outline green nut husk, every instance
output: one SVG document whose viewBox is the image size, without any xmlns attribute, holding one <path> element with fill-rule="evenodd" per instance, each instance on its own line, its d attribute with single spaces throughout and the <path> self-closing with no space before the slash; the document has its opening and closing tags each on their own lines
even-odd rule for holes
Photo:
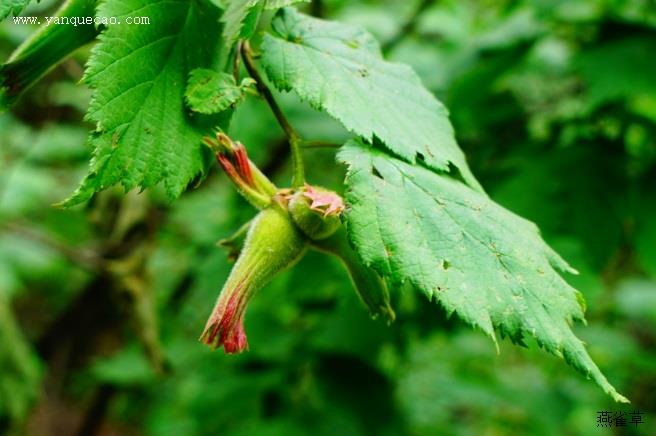
<svg viewBox="0 0 656 436">
<path fill-rule="evenodd" d="M 243 248 L 220 294 L 200 340 L 214 349 L 223 346 L 226 353 L 239 353 L 248 347 L 246 336 L 243 325 L 243 320 L 247 304 L 256 292 L 267 284 L 279 273 L 293 266 L 304 254 L 308 245 L 307 241 L 292 221 L 287 211 L 275 204 L 261 211 L 250 226 Z"/>
<path fill-rule="evenodd" d="M 288 204 L 288 210 L 294 222 L 307 237 L 314 241 L 325 239 L 334 234 L 341 226 L 341 213 L 344 207 L 341 197 L 332 191 L 317 187 L 307 185 L 294 193 L 290 198 Z"/>
</svg>

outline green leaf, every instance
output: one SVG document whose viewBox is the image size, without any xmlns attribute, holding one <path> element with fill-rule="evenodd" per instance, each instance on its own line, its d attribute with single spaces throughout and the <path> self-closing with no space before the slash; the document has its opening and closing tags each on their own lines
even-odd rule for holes
<svg viewBox="0 0 656 436">
<path fill-rule="evenodd" d="M 381 56 L 379 45 L 370 34 L 358 27 L 316 19 L 288 8 L 281 10 L 272 23 L 275 35 L 266 35 L 263 44 L 262 61 L 270 79 L 280 90 L 295 92 L 314 107 L 324 111 L 339 121 L 349 130 L 371 141 L 375 136 L 383 141 L 386 147 L 396 155 L 411 163 L 421 160 L 430 168 L 440 171 L 450 171 L 453 164 L 468 184 L 477 189 L 482 189 L 469 169 L 463 153 L 457 145 L 446 108 L 423 86 L 418 76 L 409 66 L 387 62 Z"/>
<path fill-rule="evenodd" d="M 249 78 L 245 78 L 240 85 L 237 85 L 233 76 L 227 73 L 206 69 L 197 69 L 191 72 L 189 81 L 185 95 L 188 105 L 193 111 L 205 114 L 213 114 L 222 112 L 234 105 L 242 99 L 246 88 L 253 85 L 255 81 Z"/>
<path fill-rule="evenodd" d="M 223 32 L 223 36 L 224 42 L 227 47 L 232 47 L 237 40 L 241 38 L 250 38 L 254 32 L 256 27 L 258 18 L 262 8 L 262 0 L 231 0 L 228 4 L 226 9 L 220 21 L 225 25 Z"/>
<path fill-rule="evenodd" d="M 582 296 L 564 281 L 556 270 L 575 272 L 541 238 L 535 225 L 503 208 L 485 196 L 450 178 L 439 175 L 425 168 L 411 165 L 353 140 L 340 151 L 338 158 L 349 166 L 347 176 L 347 227 L 352 241 L 363 261 L 397 285 L 407 281 L 441 304 L 449 314 L 455 313 L 468 323 L 481 329 L 496 342 L 495 330 L 521 344 L 527 335 L 535 338 L 540 346 L 565 360 L 587 376 L 591 377 L 617 401 L 627 401 L 609 383 L 586 352 L 583 344 L 571 330 L 572 321 L 584 321 Z"/>
<path fill-rule="evenodd" d="M 224 13 L 221 20 L 225 25 L 223 35 L 226 46 L 232 47 L 237 40 L 241 38 L 247 39 L 251 37 L 255 30 L 259 16 L 263 8 L 268 9 L 274 9 L 291 5 L 302 1 L 306 2 L 310 0 L 230 0 Z"/>
<path fill-rule="evenodd" d="M 30 0 L 0 0 L 0 20 L 3 20 L 10 15 L 18 16 L 27 6 L 30 2 Z"/>
<path fill-rule="evenodd" d="M 116 17 L 120 22 L 127 16 L 148 16 L 153 24 L 146 26 L 112 25 L 99 37 L 100 42 L 93 50 L 84 79 L 94 91 L 87 118 L 97 123 L 97 128 L 90 138 L 94 153 L 89 174 L 75 193 L 63 204 L 67 206 L 87 200 L 94 193 L 120 182 L 127 191 L 136 187 L 148 188 L 162 182 L 170 199 L 177 197 L 205 167 L 204 152 L 200 144 L 201 137 L 209 131 L 211 126 L 206 126 L 187 113 L 184 100 L 185 84 L 191 69 L 212 66 L 218 57 L 218 9 L 202 1 L 170 0 L 149 1 L 145 0 L 129 0 L 122 2 L 106 2 L 101 5 L 98 15 Z"/>
<path fill-rule="evenodd" d="M 95 26 L 86 24 L 77 26 L 59 25 L 42 26 L 14 51 L 8 61 L 0 66 L 0 114 L 16 101 L 19 96 L 55 66 L 77 49 L 90 42 L 95 38 L 98 32 Z M 80 17 L 93 16 L 95 12 L 95 0 L 73 0 L 65 2 L 55 15 L 57 17 Z"/>
</svg>

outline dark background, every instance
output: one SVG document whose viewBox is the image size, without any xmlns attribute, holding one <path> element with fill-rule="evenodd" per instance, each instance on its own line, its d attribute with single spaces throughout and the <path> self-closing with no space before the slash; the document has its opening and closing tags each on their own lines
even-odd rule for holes
<svg viewBox="0 0 656 436">
<path fill-rule="evenodd" d="M 226 252 L 214 244 L 254 214 L 218 171 L 171 205 L 159 190 L 125 195 L 119 190 L 103 192 L 88 204 L 68 211 L 50 207 L 70 194 L 85 173 L 90 153 L 84 141 L 91 126 L 82 121 L 90 93 L 79 81 L 89 49 L 81 49 L 28 92 L 11 112 L 0 115 L 0 433 L 47 435 L 84 434 L 123 435 L 357 435 L 656 434 L 656 3 L 652 0 L 397 1 L 317 0 L 303 8 L 313 14 L 364 25 L 381 40 L 388 58 L 413 65 L 426 84 L 449 108 L 458 139 L 479 179 L 495 200 L 539 224 L 544 236 L 581 274 L 567 278 L 586 297 L 588 326 L 575 329 L 606 376 L 633 404 L 615 404 L 596 386 L 561 361 L 535 348 L 521 349 L 504 340 L 499 356 L 486 336 L 444 315 L 442 309 L 410 289 L 392 290 L 398 320 L 391 326 L 369 319 L 339 263 L 315 253 L 261 291 L 249 306 L 246 323 L 251 351 L 235 357 L 211 351 L 196 341 L 230 267 Z M 230 135 L 246 144 L 256 162 L 283 185 L 290 176 L 285 139 L 265 104 L 251 97 L 235 114 Z M 309 136 L 339 142 L 348 137 L 340 126 L 289 96 L 280 97 L 292 123 Z M 311 181 L 339 190 L 344 172 L 334 161 L 334 149 L 306 151 Z M 0 58 L 5 59 L 34 29 L 6 21 L 0 25 Z M 642 424 L 619 428 L 597 428 L 599 411 L 620 412 L 642 412 Z M 42 1 L 24 15 L 52 14 L 53 2 Z"/>
</svg>

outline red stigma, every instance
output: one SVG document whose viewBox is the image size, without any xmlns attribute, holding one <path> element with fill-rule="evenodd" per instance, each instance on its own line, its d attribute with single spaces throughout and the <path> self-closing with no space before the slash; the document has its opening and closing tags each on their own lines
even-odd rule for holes
<svg viewBox="0 0 656 436">
<path fill-rule="evenodd" d="M 216 348 L 223 346 L 226 354 L 240 353 L 248 348 L 247 338 L 243 324 L 245 306 L 244 302 L 245 296 L 243 284 L 239 284 L 230 295 L 226 303 L 220 299 L 212 314 L 207 324 L 201 339 L 206 344 Z"/>
</svg>

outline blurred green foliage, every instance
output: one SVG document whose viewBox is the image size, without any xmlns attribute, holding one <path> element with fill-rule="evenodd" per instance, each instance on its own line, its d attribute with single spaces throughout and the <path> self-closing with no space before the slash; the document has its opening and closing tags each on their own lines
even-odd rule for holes
<svg viewBox="0 0 656 436">
<path fill-rule="evenodd" d="M 90 126 L 83 122 L 89 91 L 78 84 L 88 50 L 79 51 L 26 94 L 12 112 L 0 115 L 0 433 L 56 434 L 257 435 L 355 435 L 656 434 L 656 51 L 656 3 L 652 0 L 452 0 L 434 1 L 414 17 L 417 2 L 317 0 L 303 8 L 319 15 L 364 25 L 385 43 L 388 58 L 413 65 L 425 83 L 449 108 L 459 141 L 480 181 L 496 201 L 539 224 L 545 237 L 581 274 L 569 280 L 587 297 L 589 326 L 577 328 L 603 372 L 633 404 L 615 405 L 601 390 L 558 360 L 539 352 L 534 344 L 523 350 L 503 341 L 499 356 L 485 335 L 444 316 L 440 309 L 409 289 L 394 289 L 393 302 L 399 318 L 391 327 L 369 319 L 338 262 L 315 252 L 256 295 L 245 320 L 251 351 L 235 357 L 211 352 L 196 341 L 230 267 L 227 252 L 214 245 L 254 214 L 217 171 L 172 205 L 159 190 L 125 196 L 120 192 L 103 192 L 87 205 L 66 211 L 50 207 L 70 194 L 86 170 L 89 154 L 85 141 Z M 275 179 L 286 182 L 290 174 L 282 133 L 263 103 L 250 97 L 234 114 L 230 134 L 248 146 L 253 159 Z M 346 132 L 290 95 L 280 96 L 293 124 L 306 136 L 341 142 Z M 307 149 L 308 172 L 315 183 L 339 189 L 344 171 L 334 163 L 334 149 Z M 644 423 L 623 428 L 597 428 L 597 411 L 643 412 Z M 4 59 L 33 29 L 6 21 L 0 24 L 0 55 Z M 41 2 L 28 13 L 47 14 L 54 2 Z"/>
</svg>

